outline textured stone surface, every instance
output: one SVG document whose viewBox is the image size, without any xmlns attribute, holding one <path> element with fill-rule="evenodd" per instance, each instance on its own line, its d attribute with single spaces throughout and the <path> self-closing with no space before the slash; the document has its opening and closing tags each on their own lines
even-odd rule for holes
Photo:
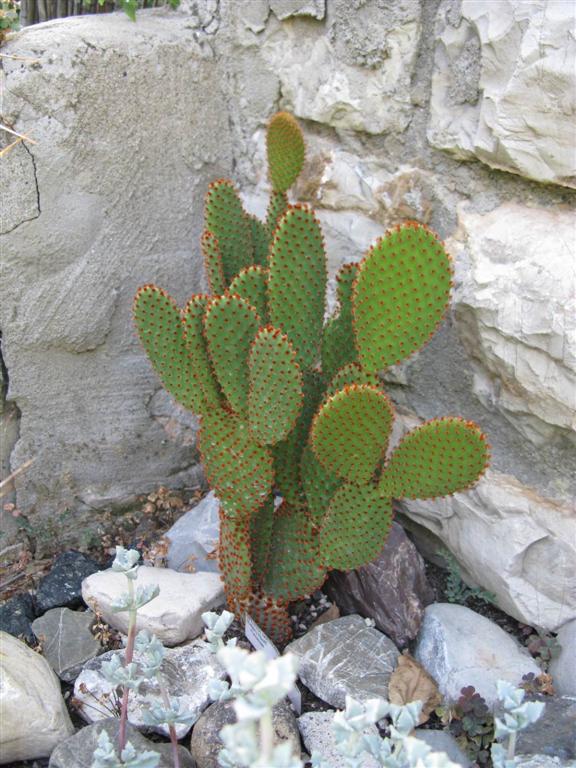
<svg viewBox="0 0 576 768">
<path fill-rule="evenodd" d="M 281 20 L 296 16 L 306 16 L 321 20 L 324 18 L 326 9 L 326 0 L 269 0 L 269 6 L 271 11 Z"/>
<path fill-rule="evenodd" d="M 56 673 L 63 681 L 70 682 L 74 680 L 85 663 L 99 654 L 102 649 L 100 643 L 94 636 L 91 631 L 95 618 L 92 612 L 77 612 L 64 608 L 54 608 L 33 622 L 32 628 L 42 647 L 42 653 Z"/>
<path fill-rule="evenodd" d="M 403 647 L 417 635 L 424 607 L 433 600 L 433 592 L 426 578 L 423 559 L 398 523 L 394 523 L 383 550 L 375 561 L 358 569 L 345 573 L 333 571 L 323 588 L 344 614 L 356 613 L 365 618 L 373 618 L 377 628 L 385 634 L 399 647 Z"/>
<path fill-rule="evenodd" d="M 98 737 L 102 731 L 106 730 L 112 742 L 117 739 L 119 718 L 112 718 L 83 728 L 74 735 L 64 741 L 55 748 L 50 757 L 49 768 L 92 768 L 93 762 L 93 753 L 97 746 Z M 172 749 L 170 744 L 165 743 L 151 742 L 129 724 L 127 730 L 127 738 L 139 754 L 145 751 L 154 751 L 162 756 L 157 768 L 172 768 L 173 764 Z M 181 768 L 196 768 L 188 750 L 182 746 L 178 746 Z"/>
<path fill-rule="evenodd" d="M 481 482 L 472 490 L 441 499 L 401 502 L 399 509 L 440 538 L 460 563 L 464 578 L 493 593 L 502 609 L 524 623 L 553 631 L 576 615 L 576 585 L 574 579 L 574 563 L 576 559 L 575 522 L 571 505 L 544 498 L 534 490 L 524 486 L 512 477 L 489 471 Z"/>
<path fill-rule="evenodd" d="M 539 754 L 530 756 L 516 755 L 516 765 L 519 768 L 575 768 L 576 764 L 574 760 L 559 760 L 561 759 Z"/>
<path fill-rule="evenodd" d="M 157 585 L 161 591 L 158 596 L 138 610 L 136 631 L 145 629 L 155 635 L 167 646 L 174 646 L 186 640 L 195 638 L 203 632 L 202 613 L 214 609 L 224 602 L 223 585 L 219 575 L 206 572 L 191 574 L 178 573 L 170 569 L 142 567 L 138 570 L 137 586 Z M 88 577 L 82 584 L 83 600 L 110 625 L 126 633 L 128 626 L 128 612 L 113 612 L 110 603 L 126 592 L 126 577 L 121 573 L 108 569 Z"/>
<path fill-rule="evenodd" d="M 517 754 L 539 754 L 562 759 L 576 759 L 576 697 L 543 697 L 546 706 L 541 717 L 517 736 Z"/>
<path fill-rule="evenodd" d="M 386 698 L 390 676 L 396 665 L 399 653 L 393 642 L 379 631 L 371 627 L 359 616 L 351 615 L 322 624 L 288 645 L 286 650 L 295 654 L 299 659 L 299 678 L 314 694 L 332 706 L 344 709 L 347 694 L 360 701 L 376 697 Z"/>
<path fill-rule="evenodd" d="M 335 711 L 321 711 L 319 712 L 308 712 L 298 718 L 298 725 L 303 742 L 309 754 L 317 753 L 325 760 L 327 765 L 337 766 L 341 764 L 342 756 L 335 746 L 332 725 Z M 377 768 L 379 764 L 371 755 L 365 755 L 360 764 L 362 768 Z M 374 725 L 363 732 L 370 735 L 378 735 L 378 729 Z"/>
<path fill-rule="evenodd" d="M 4 632 L 0 632 L 0 674 L 2 681 L 0 688 L 0 721 L 2 725 L 0 737 L 0 764 L 8 764 L 21 760 L 47 757 L 56 746 L 74 732 L 60 689 L 59 681 L 46 660 L 29 648 L 21 641 Z"/>
<path fill-rule="evenodd" d="M 571 3 L 539 1 L 520 3 L 509 0 L 486 3 L 469 0 L 444 0 L 438 11 L 436 60 L 433 78 L 429 137 L 434 146 L 454 152 L 460 157 L 476 157 L 492 167 L 505 169 L 537 180 L 576 186 L 576 156 L 573 151 L 576 76 L 573 64 L 576 53 L 576 44 L 572 34 L 575 18 Z"/>
<path fill-rule="evenodd" d="M 186 711 L 199 717 L 202 712 L 210 703 L 208 687 L 211 680 L 225 678 L 225 671 L 217 661 L 214 654 L 203 644 L 189 644 L 173 649 L 167 649 L 161 670 L 166 688 L 169 694 L 181 698 Z M 78 711 L 87 722 L 96 722 L 107 718 L 116 710 L 117 704 L 113 685 L 108 682 L 102 673 L 102 663 L 107 662 L 118 652 L 123 659 L 124 652 L 110 651 L 88 662 L 76 680 L 74 690 Z M 150 727 L 144 725 L 143 712 L 149 702 L 161 702 L 161 692 L 157 682 L 150 682 L 143 685 L 137 694 L 131 694 L 129 701 L 129 721 L 135 727 L 145 731 L 150 729 L 169 737 L 169 732 L 166 726 Z M 184 724 L 176 724 L 175 728 L 179 739 L 183 738 L 192 726 Z"/>
<path fill-rule="evenodd" d="M 27 593 L 23 593 L 8 600 L 5 604 L 0 607 L 0 630 L 8 633 L 14 636 L 23 638 L 29 643 L 34 644 L 36 640 L 31 624 L 38 614 L 36 603 L 34 597 Z"/>
<path fill-rule="evenodd" d="M 198 768 L 219 768 L 218 755 L 223 748 L 219 735 L 222 728 L 237 721 L 233 706 L 231 702 L 213 704 L 205 710 L 193 728 L 190 746 L 190 750 Z M 282 702 L 273 707 L 273 723 L 276 743 L 291 740 L 293 754 L 300 757 L 300 743 L 298 727 L 290 706 L 287 702 Z"/>
<path fill-rule="evenodd" d="M 453 736 L 447 731 L 434 730 L 419 728 L 413 734 L 420 740 L 427 744 L 435 752 L 440 752 L 446 754 L 451 761 L 465 768 L 471 768 L 471 763 L 458 744 Z"/>
<path fill-rule="evenodd" d="M 219 532 L 219 501 L 211 491 L 196 505 L 179 518 L 175 524 L 166 532 L 165 536 L 169 542 L 167 557 L 167 565 L 173 570 L 186 572 L 203 571 L 218 572 L 218 562 L 214 557 L 207 559 L 208 554 L 213 553 L 218 544 Z"/>
<path fill-rule="evenodd" d="M 9 374 L 8 398 L 21 408 L 19 439 L 10 457 L 13 470 L 32 456 L 36 460 L 18 486 L 18 505 L 28 513 L 54 517 L 65 508 L 76 510 L 70 537 L 97 518 L 93 511 L 133 502 L 136 495 L 164 484 L 176 487 L 197 483 L 195 450 L 170 436 L 150 409 L 160 385 L 136 339 L 130 315 L 133 295 L 139 285 L 155 280 L 182 301 L 204 285 L 198 244 L 206 183 L 230 170 L 229 120 L 222 106 L 221 82 L 210 46 L 191 20 L 168 14 L 140 13 L 136 29 L 122 13 L 61 20 L 25 28 L 5 50 L 39 60 L 33 67 L 6 57 L 7 87 L 3 107 L 5 118 L 39 142 L 11 158 L 20 161 L 25 182 L 9 189 L 11 219 L 22 222 L 2 240 L 3 279 L 2 305 L 3 354 Z M 22 184 L 39 190 L 39 216 L 29 221 L 30 206 Z"/>
<path fill-rule="evenodd" d="M 499 408 L 524 436 L 538 444 L 552 437 L 553 429 L 576 430 L 576 262 L 570 255 L 576 232 L 573 211 L 548 210 L 509 203 L 483 216 L 460 211 L 458 236 L 450 241 L 451 252 L 456 254 L 466 275 L 455 294 L 458 328 L 476 368 L 474 391 L 487 406 Z"/>
<path fill-rule="evenodd" d="M 552 676 L 554 688 L 558 694 L 576 697 L 576 619 L 563 625 L 558 631 L 556 639 L 560 649 L 558 656 L 552 660 L 549 666 L 549 671 Z"/>
<path fill-rule="evenodd" d="M 100 570 L 101 566 L 89 557 L 79 552 L 69 551 L 58 556 L 49 572 L 40 582 L 36 595 L 39 613 L 42 613 L 56 607 L 76 608 L 82 604 L 82 583 L 83 579 Z"/>
<path fill-rule="evenodd" d="M 524 675 L 529 673 L 540 674 L 540 669 L 526 650 L 519 645 L 515 639 L 490 620 L 463 606 L 445 603 L 435 603 L 426 608 L 415 650 L 415 657 L 436 681 L 441 692 L 449 701 L 457 701 L 462 688 L 471 684 L 485 699 L 489 707 L 497 700 L 496 685 L 498 680 L 505 680 L 518 685 Z"/>
</svg>

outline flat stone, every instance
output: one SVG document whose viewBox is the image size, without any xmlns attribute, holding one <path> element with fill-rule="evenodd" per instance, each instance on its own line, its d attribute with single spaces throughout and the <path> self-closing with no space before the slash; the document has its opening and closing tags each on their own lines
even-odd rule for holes
<svg viewBox="0 0 576 768">
<path fill-rule="evenodd" d="M 197 718 L 210 703 L 208 688 L 211 680 L 225 678 L 225 671 L 204 643 L 192 643 L 172 649 L 168 648 L 161 669 L 166 688 L 170 696 L 176 696 L 182 699 L 187 712 L 195 713 Z M 118 653 L 123 660 L 124 651 L 110 651 L 88 662 L 77 678 L 74 690 L 77 709 L 86 722 L 96 722 L 117 714 L 117 704 L 114 686 L 108 682 L 102 673 L 102 665 Z M 143 712 L 149 702 L 161 701 L 161 691 L 156 682 L 150 682 L 143 685 L 138 693 L 131 693 L 129 700 L 129 720 L 135 728 L 146 731 L 151 730 L 169 737 L 168 728 L 164 726 L 152 727 L 144 725 Z M 180 740 L 190 731 L 191 725 L 176 724 L 175 729 Z"/>
<path fill-rule="evenodd" d="M 549 671 L 552 677 L 555 691 L 561 695 L 576 696 L 576 618 L 561 627 L 558 631 L 556 639 L 560 647 L 560 653 L 550 662 Z"/>
<path fill-rule="evenodd" d="M 460 747 L 452 734 L 447 731 L 419 728 L 414 732 L 414 736 L 431 747 L 434 752 L 444 753 L 450 760 L 463 768 L 471 768 L 472 764 Z"/>
<path fill-rule="evenodd" d="M 39 654 L 33 651 L 21 641 L 4 632 L 0 632 L 0 678 L 2 682 L 0 689 L 0 761 L 4 764 L 47 757 L 57 745 L 72 734 L 74 730 L 61 694 L 60 683 L 47 661 Z"/>
<path fill-rule="evenodd" d="M 458 700 L 462 688 L 471 685 L 486 701 L 488 706 L 493 706 L 497 700 L 496 684 L 498 680 L 504 680 L 516 685 L 520 683 L 524 675 L 529 673 L 540 674 L 541 670 L 524 647 L 493 622 L 468 608 L 456 604 L 436 603 L 426 607 L 415 650 L 415 657 L 435 680 L 442 694 L 451 702 Z"/>
<path fill-rule="evenodd" d="M 540 754 L 527 756 L 519 755 L 516 756 L 516 768 L 575 768 L 576 764 L 574 760 L 565 760 Z"/>
<path fill-rule="evenodd" d="M 111 718 L 81 729 L 74 735 L 64 741 L 55 748 L 50 757 L 49 768 L 92 768 L 93 762 L 93 756 L 100 733 L 105 730 L 114 744 L 118 738 L 119 718 Z M 127 739 L 140 755 L 143 751 L 152 751 L 158 753 L 161 757 L 158 768 L 173 768 L 172 748 L 170 744 L 149 741 L 137 730 L 128 723 L 127 730 Z M 178 749 L 181 768 L 195 768 L 195 764 L 188 750 L 179 745 Z"/>
<path fill-rule="evenodd" d="M 342 765 L 343 755 L 336 749 L 332 727 L 335 711 L 321 711 L 319 712 L 308 712 L 298 718 L 298 726 L 305 746 L 309 754 L 318 753 L 327 765 L 336 766 Z M 377 768 L 381 764 L 370 755 L 365 755 L 360 764 L 362 768 Z M 376 726 L 371 726 L 363 732 L 369 735 L 379 735 Z"/>
<path fill-rule="evenodd" d="M 170 529 L 164 534 L 169 543 L 167 555 L 167 561 L 168 567 L 176 571 L 189 572 L 201 571 L 218 572 L 218 561 L 214 558 L 207 559 L 207 555 L 213 552 L 217 546 L 219 537 L 219 519 L 220 503 L 212 490 L 194 507 L 182 515 Z"/>
<path fill-rule="evenodd" d="M 288 645 L 286 650 L 295 654 L 300 661 L 299 676 L 301 681 L 317 696 L 332 706 L 343 709 L 347 695 L 361 701 L 374 697 L 387 698 L 389 679 L 396 665 L 399 652 L 393 642 L 379 631 L 367 625 L 360 616 L 352 615 L 322 624 Z"/>
<path fill-rule="evenodd" d="M 35 634 L 42 646 L 42 653 L 56 673 L 63 681 L 70 682 L 75 679 L 86 662 L 98 655 L 102 650 L 101 644 L 93 635 L 91 630 L 96 616 L 90 611 L 84 612 L 76 612 L 66 608 L 56 608 L 46 612 L 42 617 L 35 620 L 32 625 Z"/>
<path fill-rule="evenodd" d="M 138 571 L 136 586 L 157 585 L 160 589 L 160 595 L 139 609 L 137 619 L 137 631 L 144 629 L 157 636 L 165 646 L 174 646 L 200 635 L 204 630 L 201 614 L 217 607 L 224 602 L 223 584 L 218 574 L 205 572 L 186 574 L 163 568 L 141 567 Z M 128 629 L 128 612 L 114 612 L 110 604 L 126 592 L 126 576 L 110 569 L 92 575 L 83 581 L 82 590 L 84 601 L 110 625 L 126 634 Z"/>
<path fill-rule="evenodd" d="M 417 635 L 425 605 L 433 602 L 433 591 L 426 579 L 423 559 L 400 525 L 395 522 L 387 539 L 383 550 L 374 562 L 347 573 L 332 571 L 323 589 L 338 606 L 343 614 L 355 614 L 374 619 L 377 628 L 390 638 L 400 649 Z"/>
<path fill-rule="evenodd" d="M 0 630 L 8 633 L 16 637 L 23 637 L 29 644 L 34 644 L 36 640 L 31 624 L 38 614 L 36 602 L 33 596 L 28 593 L 24 593 L 9 599 L 5 604 L 0 607 Z"/>
<path fill-rule="evenodd" d="M 234 724 L 237 720 L 231 701 L 223 703 L 215 703 L 206 709 L 195 725 L 192 734 L 190 750 L 198 768 L 219 768 L 218 755 L 223 746 L 219 736 L 221 730 L 225 725 Z M 284 701 L 273 707 L 273 723 L 276 742 L 291 741 L 294 755 L 300 756 L 300 741 L 298 728 L 295 717 L 289 704 Z"/>
<path fill-rule="evenodd" d="M 75 551 L 68 551 L 58 556 L 49 572 L 40 582 L 36 595 L 39 613 L 43 613 L 53 608 L 62 607 L 74 608 L 82 606 L 82 580 L 99 571 L 101 566 L 85 554 Z"/>
<path fill-rule="evenodd" d="M 543 713 L 537 721 L 518 734 L 516 750 L 517 754 L 537 754 L 564 759 L 576 759 L 576 697 L 565 697 L 545 697 L 541 699 L 546 705 Z"/>
</svg>

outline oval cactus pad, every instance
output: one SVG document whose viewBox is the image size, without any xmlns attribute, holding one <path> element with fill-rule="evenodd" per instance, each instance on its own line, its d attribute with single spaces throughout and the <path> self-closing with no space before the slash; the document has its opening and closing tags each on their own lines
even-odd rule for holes
<svg viewBox="0 0 576 768">
<path fill-rule="evenodd" d="M 303 135 L 295 118 L 287 112 L 279 112 L 273 116 L 268 125 L 267 138 L 267 151 L 269 174 L 274 191 L 285 192 L 293 184 L 300 173 L 303 165 L 305 150 Z"/>
</svg>

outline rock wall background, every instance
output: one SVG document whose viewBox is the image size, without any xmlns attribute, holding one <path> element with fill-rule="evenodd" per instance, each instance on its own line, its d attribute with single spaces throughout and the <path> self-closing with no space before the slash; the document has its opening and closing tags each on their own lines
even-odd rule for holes
<svg viewBox="0 0 576 768">
<path fill-rule="evenodd" d="M 8 194 L 3 216 L 4 289 L 1 312 L 8 420 L 3 445 L 5 466 L 14 469 L 33 456 L 36 462 L 16 484 L 16 505 L 35 522 L 71 509 L 78 534 L 105 509 L 117 510 L 160 484 L 183 488 L 200 477 L 193 445 L 195 423 L 164 395 L 136 342 L 130 319 L 131 298 L 139 283 L 157 281 L 181 300 L 205 286 L 198 246 L 204 193 L 209 180 L 226 174 L 236 180 L 253 212 L 262 212 L 265 201 L 264 126 L 271 113 L 284 107 L 300 118 L 309 145 L 305 173 L 295 194 L 315 206 L 325 229 L 332 273 L 343 262 L 355 260 L 388 227 L 409 217 L 432 225 L 446 241 L 457 266 L 453 309 L 442 330 L 424 351 L 386 377 L 405 424 L 440 415 L 461 414 L 477 421 L 490 436 L 493 468 L 473 492 L 441 501 L 402 504 L 398 511 L 423 550 L 436 557 L 440 543 L 454 551 L 467 578 L 494 592 L 505 611 L 530 624 L 554 630 L 576 615 L 575 414 L 575 214 L 576 159 L 574 6 L 571 0 L 202 0 L 189 2 L 177 13 L 142 11 L 135 26 L 121 14 L 63 20 L 28 28 L 12 40 L 5 52 L 35 58 L 36 63 L 5 59 L 5 118 L 39 143 L 17 147 L 4 157 Z"/>
</svg>

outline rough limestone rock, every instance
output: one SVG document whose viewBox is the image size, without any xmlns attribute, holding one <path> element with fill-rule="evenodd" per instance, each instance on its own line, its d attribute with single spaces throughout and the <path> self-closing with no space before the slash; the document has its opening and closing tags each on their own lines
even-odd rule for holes
<svg viewBox="0 0 576 768">
<path fill-rule="evenodd" d="M 36 593 L 36 599 L 39 613 L 43 613 L 53 608 L 63 607 L 74 608 L 82 606 L 82 583 L 83 579 L 100 570 L 101 566 L 85 554 L 74 551 L 67 551 L 57 557 L 49 573 L 41 580 Z"/>
<path fill-rule="evenodd" d="M 99 654 L 102 650 L 101 644 L 91 631 L 94 623 L 95 617 L 91 611 L 83 612 L 76 612 L 66 608 L 56 608 L 49 611 L 33 622 L 32 628 L 41 645 L 43 655 L 60 678 L 67 683 L 75 679 L 85 663 Z"/>
<path fill-rule="evenodd" d="M 303 742 L 309 754 L 319 754 L 327 765 L 339 766 L 342 761 L 342 754 L 336 749 L 332 727 L 335 711 L 321 711 L 319 712 L 307 712 L 298 718 L 298 725 Z M 381 764 L 370 755 L 365 755 L 360 764 L 361 768 L 377 768 Z M 378 730 L 375 726 L 371 726 L 363 732 L 372 736 L 378 736 Z"/>
<path fill-rule="evenodd" d="M 195 725 L 192 734 L 190 746 L 190 751 L 196 763 L 197 768 L 221 768 L 218 759 L 219 752 L 224 748 L 219 736 L 222 727 L 238 722 L 231 702 L 213 704 L 205 710 Z M 275 744 L 290 740 L 292 746 L 292 751 L 295 756 L 300 757 L 300 741 L 298 728 L 295 717 L 289 704 L 284 701 L 274 706 L 272 715 L 275 737 Z"/>
<path fill-rule="evenodd" d="M 0 721 L 2 725 L 0 737 L 0 765 L 12 764 L 16 761 L 47 757 L 58 744 L 73 734 L 74 730 L 61 694 L 59 681 L 46 660 L 8 633 L 0 632 L 0 677 L 2 681 L 0 688 Z"/>
<path fill-rule="evenodd" d="M 527 756 L 519 755 L 516 756 L 516 764 L 517 768 L 575 768 L 575 760 L 565 760 L 540 754 Z"/>
<path fill-rule="evenodd" d="M 570 244 L 574 239 L 574 213 L 570 210 L 552 210 L 508 203 L 483 216 L 460 210 L 458 234 L 448 245 L 467 274 L 455 294 L 458 327 L 463 341 L 475 365 L 474 392 L 487 406 L 497 407 L 524 436 L 538 444 L 547 441 L 558 430 L 575 431 L 576 424 L 576 261 L 570 257 Z"/>
<path fill-rule="evenodd" d="M 550 698 L 546 696 L 541 699 L 546 705 L 543 713 L 537 721 L 518 734 L 517 745 L 517 753 L 530 755 L 538 753 L 551 757 L 576 760 L 576 697 L 563 696 Z"/>
<path fill-rule="evenodd" d="M 346 695 L 361 701 L 377 697 L 387 698 L 389 679 L 396 665 L 399 653 L 393 642 L 379 631 L 369 626 L 360 616 L 352 615 L 321 624 L 287 646 L 286 652 L 294 653 L 299 659 L 299 678 L 315 695 L 334 707 L 344 709 Z"/>
<path fill-rule="evenodd" d="M 552 677 L 555 691 L 559 694 L 567 696 L 572 696 L 576 697 L 576 618 L 562 626 L 558 631 L 556 639 L 560 649 L 558 656 L 553 659 L 549 666 L 549 671 Z"/>
<path fill-rule="evenodd" d="M 164 429 L 165 407 L 157 417 L 154 394 L 162 389 L 136 337 L 130 315 L 136 287 L 155 280 L 182 302 L 204 286 L 199 244 L 204 196 L 208 181 L 231 172 L 229 122 L 209 36 L 190 19 L 163 12 L 140 12 L 136 26 L 122 13 L 59 20 L 26 28 L 5 45 L 4 53 L 30 57 L 38 62 L 24 67 L 19 59 L 3 58 L 7 86 L 3 104 L 4 119 L 35 139 L 37 144 L 17 147 L 7 155 L 25 181 L 9 185 L 7 232 L 2 236 L 3 286 L 0 304 L 4 362 L 9 374 L 8 399 L 21 410 L 18 440 L 11 454 L 12 470 L 34 456 L 24 482 L 18 482 L 17 505 L 30 516 L 53 516 L 58 523 L 61 509 L 75 509 L 72 525 L 75 534 L 96 517 L 94 511 L 133 502 L 137 495 L 165 484 L 175 488 L 198 483 L 196 452 Z M 183 411 L 170 401 L 172 415 Z"/>
<path fill-rule="evenodd" d="M 212 490 L 201 501 L 179 518 L 175 524 L 166 532 L 165 537 L 168 541 L 167 563 L 169 568 L 178 571 L 188 572 L 205 571 L 219 572 L 217 559 L 213 557 L 207 558 L 217 548 L 219 536 L 219 517 L 220 503 Z"/>
<path fill-rule="evenodd" d="M 439 7 L 436 32 L 436 56 L 432 83 L 431 114 L 428 138 L 435 147 L 451 151 L 461 158 L 475 157 L 493 167 L 511 171 L 535 180 L 576 187 L 576 156 L 573 151 L 576 95 L 576 73 L 573 64 L 576 53 L 576 42 L 572 33 L 574 25 L 574 8 L 568 3 L 542 0 L 526 3 L 504 0 L 486 3 L 469 0 L 445 0 Z"/>
<path fill-rule="evenodd" d="M 366 618 L 373 618 L 377 628 L 385 634 L 400 648 L 416 637 L 425 605 L 433 601 L 433 591 L 427 581 L 424 568 L 424 561 L 400 525 L 394 522 L 383 550 L 376 560 L 360 568 L 346 573 L 333 570 L 323 589 L 344 614 L 356 613 Z"/>
<path fill-rule="evenodd" d="M 542 497 L 533 489 L 525 487 L 514 478 L 489 470 L 483 479 L 471 490 L 448 497 L 432 500 L 403 501 L 397 507 L 409 518 L 435 534 L 454 555 L 459 563 L 465 579 L 493 593 L 500 608 L 523 623 L 554 631 L 576 615 L 576 591 L 574 587 L 574 563 L 576 559 L 576 536 L 571 506 Z"/>
<path fill-rule="evenodd" d="M 441 692 L 450 702 L 459 699 L 461 688 L 472 685 L 486 701 L 488 706 L 493 706 L 497 699 L 496 684 L 498 680 L 504 680 L 516 685 L 520 683 L 524 675 L 529 673 L 540 674 L 541 670 L 526 650 L 519 645 L 515 639 L 490 620 L 463 606 L 446 603 L 435 603 L 426 608 L 415 650 L 415 657 L 436 681 Z"/>
<path fill-rule="evenodd" d="M 192 574 L 178 573 L 170 569 L 146 567 L 141 567 L 138 571 L 136 586 L 158 585 L 160 592 L 158 596 L 138 610 L 137 621 L 137 631 L 145 629 L 155 635 L 167 646 L 174 646 L 200 635 L 203 630 L 201 614 L 217 607 L 224 602 L 223 585 L 219 574 L 204 572 Z M 125 634 L 128 628 L 128 612 L 114 612 L 110 604 L 126 592 L 126 577 L 121 573 L 109 569 L 92 575 L 83 581 L 82 592 L 84 601 L 109 624 Z"/>
<path fill-rule="evenodd" d="M 98 737 L 103 730 L 107 732 L 113 744 L 118 737 L 119 718 L 111 718 L 82 729 L 55 748 L 50 757 L 49 768 L 92 768 L 94 751 L 97 747 Z M 140 755 L 143 751 L 152 751 L 162 755 L 157 768 L 173 768 L 173 758 L 171 745 L 166 743 L 151 742 L 129 724 L 127 730 L 127 739 Z M 189 752 L 182 745 L 178 749 L 181 768 L 196 768 Z"/>
<path fill-rule="evenodd" d="M 165 686 L 170 696 L 181 698 L 183 706 L 187 713 L 195 714 L 197 720 L 203 711 L 210 703 L 208 688 L 211 680 L 225 678 L 225 671 L 205 644 L 192 643 L 173 649 L 166 649 L 166 654 L 161 669 Z M 102 674 L 102 664 L 109 661 L 117 653 L 124 659 L 124 652 L 110 651 L 87 663 L 75 682 L 74 692 L 77 709 L 83 718 L 90 723 L 101 721 L 109 717 L 117 708 L 115 688 Z M 129 721 L 136 728 L 146 731 L 153 731 L 169 737 L 169 729 L 165 726 L 152 727 L 144 725 L 143 714 L 149 703 L 162 701 L 161 691 L 156 681 L 144 683 L 138 693 L 131 693 L 129 700 Z M 184 724 L 176 724 L 175 728 L 179 739 L 183 738 L 193 726 Z"/>
<path fill-rule="evenodd" d="M 420 4 L 415 0 L 408 0 L 385 14 L 381 11 L 378 0 L 368 0 L 359 5 L 351 15 L 348 0 L 332 0 L 331 5 L 331 23 L 327 32 L 322 25 L 303 22 L 284 26 L 269 35 L 262 45 L 262 54 L 267 64 L 279 76 L 284 106 L 299 117 L 327 124 L 337 128 L 377 134 L 406 128 L 410 119 L 409 83 L 415 60 L 420 29 Z"/>
</svg>

